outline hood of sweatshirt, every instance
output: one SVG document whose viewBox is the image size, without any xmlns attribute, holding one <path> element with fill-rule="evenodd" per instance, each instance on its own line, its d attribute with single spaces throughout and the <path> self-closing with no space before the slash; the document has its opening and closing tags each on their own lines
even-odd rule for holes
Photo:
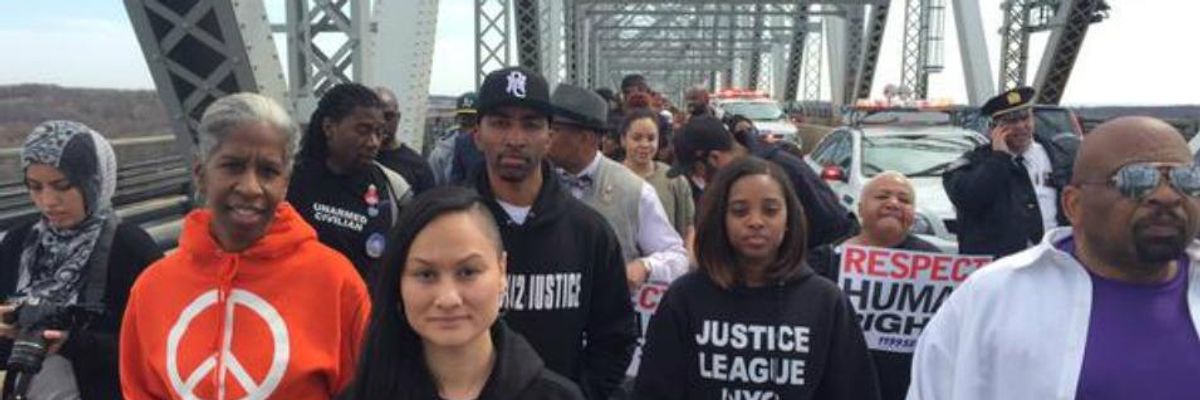
<svg viewBox="0 0 1200 400">
<path fill-rule="evenodd" d="M 496 349 L 497 358 L 491 374 L 480 398 L 503 400 L 517 399 L 541 376 L 545 368 L 543 361 L 529 343 L 521 336 L 501 321 L 497 321 L 492 328 L 493 341 Z"/>
<path fill-rule="evenodd" d="M 515 227 L 519 230 L 528 229 L 537 229 L 554 222 L 566 209 L 566 202 L 574 199 L 565 192 L 555 173 L 548 162 L 543 161 L 541 167 L 543 181 L 529 214 L 524 224 L 516 225 L 497 201 L 486 171 L 481 171 L 476 177 L 477 189 L 492 213 L 504 221 L 506 226 Z"/>
</svg>

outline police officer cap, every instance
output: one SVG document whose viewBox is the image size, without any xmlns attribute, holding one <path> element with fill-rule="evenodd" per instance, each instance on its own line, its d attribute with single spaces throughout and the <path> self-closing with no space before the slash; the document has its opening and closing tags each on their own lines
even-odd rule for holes
<svg viewBox="0 0 1200 400">
<path fill-rule="evenodd" d="M 1010 112 L 1032 107 L 1035 99 L 1036 90 L 1031 87 L 1018 87 L 1004 92 L 988 100 L 981 108 L 981 114 L 991 117 L 995 117 Z"/>
</svg>

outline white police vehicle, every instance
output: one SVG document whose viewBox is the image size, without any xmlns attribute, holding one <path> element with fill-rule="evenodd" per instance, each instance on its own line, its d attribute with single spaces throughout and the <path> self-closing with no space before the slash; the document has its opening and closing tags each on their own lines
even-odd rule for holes
<svg viewBox="0 0 1200 400">
<path fill-rule="evenodd" d="M 782 140 L 791 142 L 798 146 L 803 145 L 796 128 L 776 101 L 769 98 L 766 94 L 761 92 L 733 89 L 728 89 L 716 93 L 712 101 L 713 107 L 717 118 L 725 118 L 726 116 L 741 115 L 752 120 L 760 135 L 765 137 L 767 141 L 772 142 Z"/>
<path fill-rule="evenodd" d="M 866 182 L 880 172 L 892 170 L 902 173 L 909 177 L 915 189 L 916 219 L 912 232 L 949 253 L 957 253 L 955 210 L 942 185 L 942 174 L 967 151 L 987 142 L 987 138 L 977 132 L 956 126 L 953 111 L 914 109 L 861 110 L 859 117 L 852 117 L 851 124 L 836 129 L 826 136 L 805 160 L 829 185 L 844 206 L 856 214 L 859 197 Z"/>
</svg>

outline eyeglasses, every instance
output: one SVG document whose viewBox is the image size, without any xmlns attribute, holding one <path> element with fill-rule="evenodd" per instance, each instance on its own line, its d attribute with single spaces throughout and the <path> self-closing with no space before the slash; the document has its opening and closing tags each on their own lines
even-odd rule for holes
<svg viewBox="0 0 1200 400">
<path fill-rule="evenodd" d="M 1022 122 L 1029 118 L 1032 113 L 1028 110 L 1019 110 L 993 117 L 993 125 L 1007 125 Z"/>
<path fill-rule="evenodd" d="M 1182 194 L 1193 198 L 1200 197 L 1200 166 L 1194 165 L 1164 165 L 1156 163 L 1137 163 L 1127 165 L 1121 168 L 1107 182 L 1090 182 L 1094 183 L 1106 183 L 1112 185 L 1124 196 L 1136 200 L 1141 200 L 1157 189 L 1162 182 L 1162 177 L 1166 176 L 1170 185 Z"/>
</svg>

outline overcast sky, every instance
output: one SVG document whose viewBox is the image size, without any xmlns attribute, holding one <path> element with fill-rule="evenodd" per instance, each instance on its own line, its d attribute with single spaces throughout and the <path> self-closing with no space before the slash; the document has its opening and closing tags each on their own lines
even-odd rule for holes
<svg viewBox="0 0 1200 400">
<path fill-rule="evenodd" d="M 1112 7 L 1111 18 L 1091 27 L 1064 97 L 1064 104 L 1102 105 L 1200 104 L 1200 31 L 1196 27 L 1195 16 L 1200 15 L 1200 0 L 1107 0 Z M 0 84 L 47 83 L 78 87 L 153 89 L 153 84 L 122 3 L 114 0 L 46 0 L 32 1 L 0 0 Z M 473 83 L 473 0 L 441 0 L 431 90 L 435 94 L 455 95 L 471 89 Z M 966 101 L 952 14 L 948 9 L 946 24 L 945 71 L 930 78 L 930 97 Z M 875 94 L 887 83 L 898 83 L 903 0 L 894 1 L 875 82 Z M 997 73 L 1001 0 L 980 0 L 993 73 Z M 1047 34 L 1035 35 L 1030 58 L 1030 82 L 1036 70 Z M 282 0 L 266 0 L 272 20 L 283 20 Z M 277 35 L 277 47 L 283 49 L 283 36 Z"/>
</svg>

